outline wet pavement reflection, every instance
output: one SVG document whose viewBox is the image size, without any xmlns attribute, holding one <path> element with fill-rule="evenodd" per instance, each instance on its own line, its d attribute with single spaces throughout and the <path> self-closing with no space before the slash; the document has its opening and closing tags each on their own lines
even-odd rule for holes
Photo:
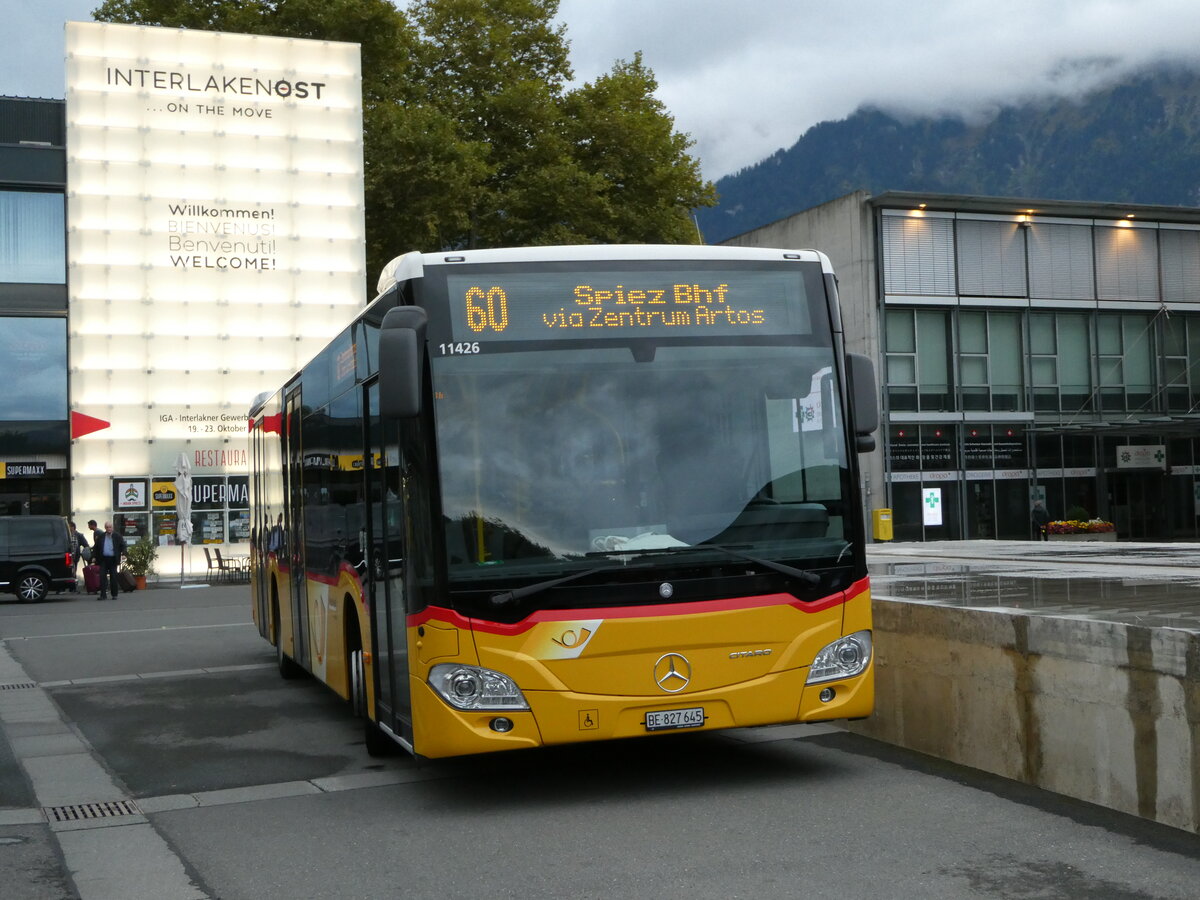
<svg viewBox="0 0 1200 900">
<path fill-rule="evenodd" d="M 1200 548 L 1195 545 L 1104 545 L 1104 549 L 1077 546 L 1067 550 L 1015 542 L 941 542 L 934 544 L 872 545 L 868 553 L 873 595 L 880 598 L 962 607 L 1022 610 L 1032 615 L 1057 616 L 1200 631 L 1200 564 Z"/>
</svg>

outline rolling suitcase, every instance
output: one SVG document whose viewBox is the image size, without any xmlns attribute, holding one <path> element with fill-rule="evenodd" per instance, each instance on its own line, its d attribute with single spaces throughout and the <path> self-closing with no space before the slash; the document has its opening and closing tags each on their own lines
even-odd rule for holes
<svg viewBox="0 0 1200 900">
<path fill-rule="evenodd" d="M 118 571 L 118 583 L 122 592 L 132 592 L 136 590 L 136 583 L 132 574 L 127 569 L 123 568 Z"/>
<path fill-rule="evenodd" d="M 98 593 L 100 584 L 100 568 L 98 564 L 92 563 L 85 566 L 83 570 L 86 592 L 93 594 Z"/>
</svg>

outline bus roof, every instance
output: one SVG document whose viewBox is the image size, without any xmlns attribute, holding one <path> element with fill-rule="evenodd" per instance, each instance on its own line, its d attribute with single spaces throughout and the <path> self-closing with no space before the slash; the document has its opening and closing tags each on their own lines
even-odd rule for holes
<svg viewBox="0 0 1200 900">
<path fill-rule="evenodd" d="M 414 251 L 395 258 L 384 267 L 377 285 L 378 293 L 382 294 L 400 281 L 420 276 L 425 267 L 449 264 L 493 264 L 497 263 L 632 260 L 733 260 L 764 261 L 795 260 L 821 263 L 824 272 L 833 273 L 827 255 L 817 250 L 793 250 L 711 245 L 602 245 L 543 246 L 425 253 Z"/>
</svg>

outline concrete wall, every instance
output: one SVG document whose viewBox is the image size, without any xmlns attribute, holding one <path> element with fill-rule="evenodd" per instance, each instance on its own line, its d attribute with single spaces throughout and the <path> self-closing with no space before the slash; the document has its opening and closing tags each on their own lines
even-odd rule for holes
<svg viewBox="0 0 1200 900">
<path fill-rule="evenodd" d="M 1011 612 L 951 608 L 877 599 L 875 605 L 877 714 L 850 727 L 863 735 L 1200 834 L 1200 635 L 1178 630 L 1025 615 Z"/>
</svg>

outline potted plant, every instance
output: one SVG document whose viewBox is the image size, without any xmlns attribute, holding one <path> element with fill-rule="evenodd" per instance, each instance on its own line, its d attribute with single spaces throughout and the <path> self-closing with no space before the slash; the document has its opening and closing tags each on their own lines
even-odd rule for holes
<svg viewBox="0 0 1200 900">
<path fill-rule="evenodd" d="M 157 554 L 157 546 L 149 539 L 144 537 L 127 547 L 125 559 L 126 566 L 133 577 L 139 590 L 146 589 L 146 576 L 153 571 L 153 564 Z"/>
</svg>

